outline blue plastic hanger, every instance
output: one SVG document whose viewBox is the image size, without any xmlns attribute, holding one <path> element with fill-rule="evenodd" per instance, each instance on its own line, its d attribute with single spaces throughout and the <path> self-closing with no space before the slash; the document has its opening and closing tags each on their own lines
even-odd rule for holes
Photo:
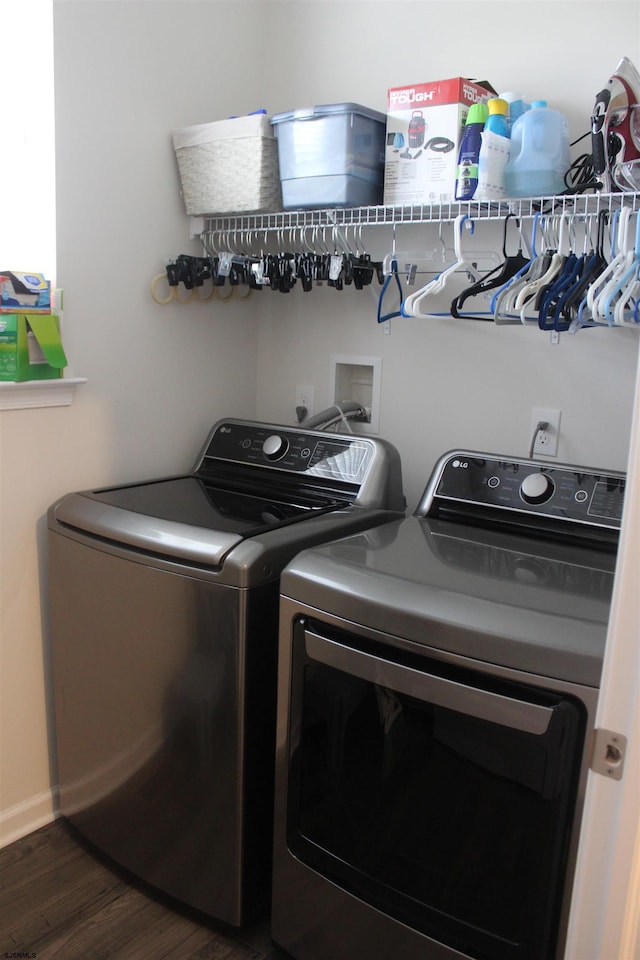
<svg viewBox="0 0 640 960">
<path fill-rule="evenodd" d="M 386 276 L 379 295 L 377 313 L 377 321 L 379 324 L 387 321 L 393 318 L 402 316 L 401 307 L 404 299 L 404 295 L 399 276 L 397 259 L 395 257 L 391 259 L 389 266 L 389 272 Z M 399 301 L 396 309 L 384 314 L 382 312 L 382 304 L 389 287 L 394 281 L 399 295 Z"/>
</svg>

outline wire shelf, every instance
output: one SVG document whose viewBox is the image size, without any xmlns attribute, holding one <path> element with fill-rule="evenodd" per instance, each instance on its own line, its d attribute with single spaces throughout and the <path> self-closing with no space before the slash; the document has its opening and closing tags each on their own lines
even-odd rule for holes
<svg viewBox="0 0 640 960">
<path fill-rule="evenodd" d="M 198 229 L 194 228 L 193 236 L 205 231 L 223 233 L 230 232 L 237 233 L 272 232 L 313 228 L 349 226 L 378 226 L 413 223 L 439 223 L 452 221 L 461 214 L 475 220 L 502 220 L 509 215 L 522 219 L 531 219 L 540 213 L 577 217 L 597 215 L 602 211 L 613 213 L 623 207 L 630 207 L 633 212 L 640 210 L 640 193 L 597 193 L 506 200 L 495 202 L 466 201 L 441 204 L 400 206 L 386 205 L 352 208 L 336 208 L 218 216 L 214 215 L 198 218 Z"/>
</svg>

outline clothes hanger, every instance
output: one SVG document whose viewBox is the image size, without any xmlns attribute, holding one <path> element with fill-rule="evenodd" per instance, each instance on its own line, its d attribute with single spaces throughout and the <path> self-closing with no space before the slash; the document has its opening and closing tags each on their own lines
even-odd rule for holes
<svg viewBox="0 0 640 960">
<path fill-rule="evenodd" d="M 459 270 L 465 269 L 472 277 L 476 277 L 476 266 L 466 258 L 462 249 L 462 228 L 468 229 L 472 235 L 476 227 L 468 214 L 461 214 L 454 219 L 453 228 L 455 261 L 434 278 L 416 292 L 405 298 L 402 305 L 401 310 L 403 316 L 421 319 L 426 319 L 445 316 L 450 316 L 450 312 L 435 313 L 422 311 L 421 306 L 424 301 L 433 296 L 442 292 L 450 278 Z"/>
<path fill-rule="evenodd" d="M 516 311 L 515 304 L 520 291 L 526 288 L 529 283 L 535 280 L 545 272 L 551 260 L 551 253 L 547 248 L 549 241 L 548 232 L 546 228 L 546 220 L 539 212 L 534 215 L 532 230 L 531 242 L 532 258 L 529 264 L 524 266 L 522 270 L 500 290 L 493 297 L 490 305 L 494 315 L 494 322 L 499 325 L 521 323 L 520 313 Z M 537 253 L 537 239 L 539 231 L 541 240 L 541 253 Z"/>
<path fill-rule="evenodd" d="M 600 311 L 601 296 L 608 293 L 608 285 L 615 282 L 622 265 L 626 260 L 629 222 L 631 212 L 629 208 L 614 212 L 611 248 L 611 256 L 607 266 L 588 290 L 584 305 L 581 306 L 582 315 L 587 316 L 591 325 L 610 325 Z"/>
<path fill-rule="evenodd" d="M 608 211 L 601 211 L 598 215 L 596 239 L 585 263 L 580 279 L 565 298 L 560 309 L 563 320 L 563 326 L 569 333 L 574 333 L 584 325 L 579 320 L 578 315 L 579 309 L 591 285 L 608 265 L 604 252 L 604 236 L 609 217 Z"/>
<path fill-rule="evenodd" d="M 630 245 L 630 210 L 624 210 L 618 222 L 618 229 L 616 239 L 616 254 L 611 261 L 609 269 L 605 272 L 606 282 L 600 285 L 597 292 L 593 298 L 593 320 L 601 325 L 612 326 L 614 321 L 613 312 L 609 313 L 608 307 L 612 304 L 614 296 L 618 293 L 620 281 L 627 271 L 633 260 L 633 249 Z"/>
<path fill-rule="evenodd" d="M 639 311 L 640 305 L 640 211 L 636 211 L 636 233 L 633 262 L 629 271 L 628 282 L 621 292 L 621 296 L 615 306 L 614 315 L 614 324 L 624 324 L 637 325 L 640 321 Z"/>
<path fill-rule="evenodd" d="M 634 288 L 637 279 L 640 262 L 640 216 L 636 213 L 636 224 L 635 241 L 633 249 L 629 251 L 626 261 L 627 265 L 604 298 L 603 314 L 608 321 L 615 324 L 617 314 L 620 318 L 621 323 L 624 316 L 624 305 L 627 301 L 630 294 L 627 288 Z M 618 312 L 619 303 L 624 304 Z"/>
<path fill-rule="evenodd" d="M 566 298 L 572 293 L 573 289 L 580 281 L 586 263 L 587 253 L 579 255 L 572 253 L 567 258 L 564 266 L 559 276 L 542 298 L 538 314 L 538 325 L 541 330 L 552 330 L 559 332 L 568 330 L 569 323 L 563 319 L 561 310 Z"/>
<path fill-rule="evenodd" d="M 385 277 L 390 273 L 392 260 L 397 260 L 399 275 L 406 275 L 407 285 L 414 284 L 416 277 L 422 274 L 433 276 L 438 275 L 455 260 L 455 252 L 453 248 L 447 246 L 442 232 L 444 223 L 440 221 L 438 227 L 439 244 L 431 249 L 413 250 L 397 249 L 396 242 L 396 224 L 393 225 L 393 236 L 392 249 L 384 258 L 382 262 L 382 272 Z"/>
<path fill-rule="evenodd" d="M 615 307 L 614 320 L 614 325 L 625 325 L 636 326 L 640 321 L 639 311 L 640 305 L 640 263 L 636 268 L 636 273 L 634 278 Z"/>
<path fill-rule="evenodd" d="M 576 252 L 575 236 L 572 231 L 575 226 L 575 219 L 571 224 L 569 232 L 570 240 L 569 251 L 561 270 L 557 277 L 539 296 L 537 303 L 538 313 L 538 325 L 541 330 L 553 330 L 560 332 L 568 329 L 568 325 L 561 316 L 561 309 L 564 302 L 581 278 L 587 259 L 588 232 L 585 228 L 582 254 Z"/>
<path fill-rule="evenodd" d="M 402 316 L 401 307 L 404 299 L 404 295 L 398 272 L 398 263 L 396 253 L 396 230 L 394 223 L 392 243 L 392 250 L 391 259 L 388 264 L 385 257 L 384 266 L 385 278 L 378 297 L 377 318 L 378 324 L 383 323 L 393 318 Z M 399 298 L 397 308 L 384 313 L 383 310 L 383 303 L 393 282 Z"/>
<path fill-rule="evenodd" d="M 587 328 L 602 325 L 594 319 L 592 309 L 592 295 L 599 287 L 601 279 L 607 272 L 616 250 L 617 229 L 619 221 L 619 211 L 615 210 L 609 223 L 607 213 L 599 220 L 598 241 L 597 253 L 600 258 L 600 263 L 595 267 L 584 292 L 584 296 L 577 306 L 577 313 L 573 316 L 569 329 L 569 333 L 574 333 L 583 328 Z M 609 225 L 606 234 L 608 241 L 608 251 L 605 253 L 605 225 Z"/>
<path fill-rule="evenodd" d="M 485 299 L 490 291 L 503 287 L 506 282 L 521 272 L 532 261 L 522 253 L 522 235 L 519 221 L 516 221 L 518 226 L 519 244 L 517 252 L 512 255 L 507 255 L 507 231 L 509 219 L 516 216 L 509 213 L 505 218 L 504 222 L 503 245 L 502 250 L 504 258 L 503 262 L 479 280 L 468 287 L 453 300 L 451 306 L 451 315 L 457 318 L 494 319 L 494 312 L 491 308 L 484 310 L 476 309 L 466 313 L 462 312 L 462 307 L 470 298 L 481 297 Z"/>
<path fill-rule="evenodd" d="M 426 256 L 430 259 L 437 251 L 441 259 L 441 265 L 432 281 L 425 284 L 417 290 L 412 292 L 406 296 L 401 305 L 401 315 L 407 317 L 413 315 L 407 312 L 407 307 L 411 308 L 412 303 L 425 288 L 439 279 L 442 273 L 457 262 L 457 254 L 455 248 L 447 248 L 446 243 L 443 237 L 443 224 L 441 221 L 438 226 L 440 247 L 435 249 Z M 409 280 L 411 283 L 416 273 L 412 273 Z"/>
<path fill-rule="evenodd" d="M 519 312 L 520 320 L 523 325 L 530 321 L 538 323 L 538 314 L 536 310 L 537 300 L 560 273 L 565 261 L 565 255 L 560 251 L 564 244 L 567 226 L 566 216 L 560 215 L 559 234 L 555 234 L 557 218 L 553 218 L 548 228 L 554 230 L 553 246 L 550 259 L 544 271 L 538 276 L 525 285 L 519 292 L 515 300 L 515 311 Z"/>
</svg>

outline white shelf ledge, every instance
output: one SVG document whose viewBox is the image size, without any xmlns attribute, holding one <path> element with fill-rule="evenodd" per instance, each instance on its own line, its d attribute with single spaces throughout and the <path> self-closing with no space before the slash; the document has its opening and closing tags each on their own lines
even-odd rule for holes
<svg viewBox="0 0 640 960">
<path fill-rule="evenodd" d="M 370 226 L 410 223 L 450 222 L 460 215 L 466 215 L 475 220 L 503 220 L 508 215 L 521 219 L 532 219 L 543 210 L 557 215 L 584 216 L 588 214 L 596 215 L 603 211 L 611 213 L 627 205 L 634 211 L 640 208 L 640 192 L 610 194 L 602 193 L 554 196 L 534 198 L 508 198 L 498 201 L 453 201 L 440 204 L 383 205 L 365 207 L 278 211 L 253 214 L 211 214 L 191 218 L 191 239 L 207 232 L 242 232 L 295 230 L 315 227 Z"/>
<path fill-rule="evenodd" d="M 12 382 L 0 382 L 0 410 L 58 406 L 69 406 L 72 402 L 76 386 L 83 384 L 88 381 L 84 378 L 61 378 L 52 380 Z"/>
</svg>

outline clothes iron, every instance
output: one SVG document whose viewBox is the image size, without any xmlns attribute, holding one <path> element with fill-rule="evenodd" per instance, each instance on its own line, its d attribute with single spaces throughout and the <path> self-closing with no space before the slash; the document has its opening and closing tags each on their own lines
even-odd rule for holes
<svg viewBox="0 0 640 960">
<path fill-rule="evenodd" d="M 597 94 L 593 113 L 591 130 L 594 173 L 602 189 L 606 192 L 622 191 L 627 192 L 640 191 L 640 75 L 631 61 L 625 56 L 619 63 L 604 89 Z"/>
</svg>

